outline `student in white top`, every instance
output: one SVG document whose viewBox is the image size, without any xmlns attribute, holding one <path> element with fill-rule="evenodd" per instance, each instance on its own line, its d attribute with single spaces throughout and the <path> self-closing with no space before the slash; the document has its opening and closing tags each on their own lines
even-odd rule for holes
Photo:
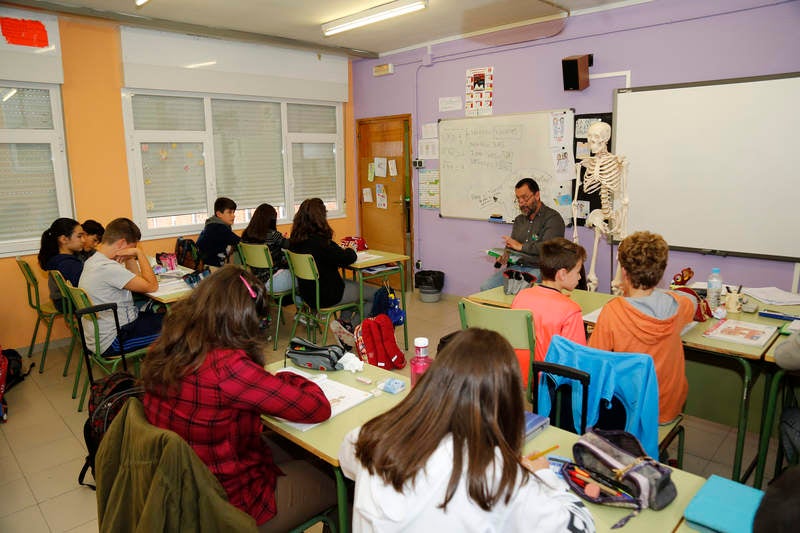
<svg viewBox="0 0 800 533">
<path fill-rule="evenodd" d="M 503 337 L 492 331 L 473 328 L 458 333 L 437 356 L 432 365 L 404 400 L 391 410 L 348 433 L 339 452 L 340 465 L 345 475 L 355 481 L 353 531 L 390 533 L 399 531 L 434 532 L 456 531 L 481 533 L 519 531 L 556 532 L 594 532 L 594 524 L 588 509 L 548 467 L 546 458 L 531 462 L 521 457 L 524 426 L 524 405 L 519 367 L 513 349 Z"/>
</svg>

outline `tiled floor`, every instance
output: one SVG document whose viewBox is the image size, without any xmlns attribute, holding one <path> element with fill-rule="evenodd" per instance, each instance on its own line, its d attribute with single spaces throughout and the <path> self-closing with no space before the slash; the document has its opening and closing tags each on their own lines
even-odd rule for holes
<svg viewBox="0 0 800 533">
<path fill-rule="evenodd" d="M 39 374 L 37 367 L 27 380 L 8 392 L 9 422 L 0 426 L 0 509 L 0 531 L 7 533 L 72 532 L 97 532 L 95 492 L 77 484 L 77 475 L 83 463 L 85 452 L 82 430 L 87 415 L 76 411 L 78 402 L 70 398 L 76 361 L 74 356 L 68 377 L 61 376 L 66 354 L 66 345 L 51 349 L 44 374 Z M 686 417 L 686 449 L 684 469 L 703 476 L 714 474 L 730 476 L 736 433 L 733 428 L 693 417 Z M 459 328 L 456 297 L 446 295 L 439 303 L 423 303 L 409 293 L 408 302 L 410 353 L 413 353 L 413 337 L 428 336 L 432 347 L 436 347 L 440 337 Z M 289 328 L 289 324 L 281 328 L 281 340 L 278 351 L 268 351 L 270 360 L 281 358 L 288 339 Z M 745 450 L 746 462 L 756 454 L 757 435 L 748 433 Z M 774 439 L 770 447 L 766 479 L 770 479 L 776 450 Z M 402 348 L 402 328 L 397 328 L 397 334 Z M 38 352 L 33 360 L 38 362 Z M 407 368 L 400 372 L 409 373 Z"/>
</svg>

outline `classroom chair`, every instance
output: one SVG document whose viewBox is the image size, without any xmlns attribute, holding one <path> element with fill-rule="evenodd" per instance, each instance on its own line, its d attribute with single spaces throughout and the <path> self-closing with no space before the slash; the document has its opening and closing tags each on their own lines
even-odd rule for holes
<svg viewBox="0 0 800 533">
<path fill-rule="evenodd" d="M 298 292 L 298 283 L 294 283 L 292 289 L 293 302 L 300 302 L 291 331 L 290 338 L 294 338 L 297 326 L 300 321 L 305 321 L 307 330 L 312 342 L 316 342 L 316 328 L 322 325 L 323 329 L 322 345 L 326 344 L 330 321 L 335 314 L 348 309 L 358 312 L 359 308 L 358 302 L 347 302 L 328 307 L 320 307 L 320 286 L 319 275 L 315 260 L 311 254 L 301 254 L 292 252 L 288 250 L 283 250 L 294 278 L 304 280 L 314 281 L 316 294 L 314 302 L 309 303 L 302 299 Z M 324 326 L 320 323 L 324 321 Z"/>
<path fill-rule="evenodd" d="M 269 279 L 266 284 L 271 300 L 277 304 L 276 322 L 274 335 L 273 350 L 277 350 L 278 344 L 278 337 L 280 325 L 283 320 L 282 307 L 283 309 L 283 299 L 288 296 L 292 295 L 292 290 L 282 291 L 275 291 L 273 287 L 273 275 L 272 277 L 273 263 L 272 258 L 267 244 L 253 244 L 239 243 L 237 248 L 238 254 L 241 264 L 250 269 L 261 269 L 270 272 Z"/>
<path fill-rule="evenodd" d="M 566 429 L 581 435 L 585 433 L 587 420 L 587 406 L 589 394 L 589 385 L 591 378 L 589 373 L 567 366 L 545 361 L 533 361 L 532 366 L 533 373 L 531 386 L 532 394 L 532 412 L 539 413 L 539 395 L 541 391 L 552 395 L 550 404 L 555 406 L 551 418 L 557 427 L 564 428 L 565 423 L 561 422 L 562 404 L 567 405 L 563 400 L 564 394 L 571 392 L 575 384 L 566 384 L 560 387 L 556 387 L 556 376 L 569 380 L 577 381 L 581 388 L 581 414 L 579 426 L 574 427 L 574 421 L 570 421 Z"/>
<path fill-rule="evenodd" d="M 65 321 L 72 335 L 67 357 L 62 376 L 67 376 L 74 346 L 80 341 L 80 333 L 79 333 L 71 297 L 69 291 L 70 283 L 64 279 L 63 275 L 58 270 L 52 270 L 47 272 L 58 288 L 62 298 L 62 310 Z M 73 400 L 77 395 L 77 390 L 80 380 L 82 365 L 81 359 L 79 356 L 73 387 L 72 396 Z"/>
<path fill-rule="evenodd" d="M 257 532 L 256 520 L 230 503 L 224 488 L 187 442 L 175 432 L 153 426 L 147 421 L 141 401 L 135 397 L 128 400 L 110 425 L 98 449 L 95 464 L 98 527 L 102 531 L 112 531 L 120 533 L 142 531 L 218 531 Z"/>
<path fill-rule="evenodd" d="M 476 327 L 495 331 L 503 336 L 511 345 L 515 349 L 519 363 L 527 398 L 531 403 L 533 395 L 532 391 L 533 371 L 531 364 L 534 360 L 535 338 L 532 313 L 528 310 L 503 308 L 480 304 L 463 298 L 458 305 L 462 329 Z"/>
<path fill-rule="evenodd" d="M 92 369 L 94 365 L 107 375 L 113 374 L 121 364 L 124 370 L 128 370 L 127 360 L 132 360 L 134 364 L 134 373 L 138 375 L 139 362 L 146 354 L 148 346 L 128 353 L 125 352 L 124 343 L 121 344 L 122 354 L 108 355 L 99 354 L 89 349 L 86 340 L 86 334 L 83 321 L 85 320 L 91 323 L 95 346 L 100 346 L 98 322 L 97 313 L 104 311 L 112 311 L 115 320 L 117 333 L 119 334 L 120 328 L 116 303 L 109 303 L 97 305 L 93 305 L 88 295 L 83 289 L 68 286 L 68 291 L 70 295 L 81 340 L 81 345 L 87 372 L 78 408 L 79 413 L 82 410 L 89 385 L 95 383 Z"/>
<path fill-rule="evenodd" d="M 46 331 L 39 368 L 39 373 L 43 373 L 53 324 L 56 318 L 62 315 L 60 311 L 56 309 L 51 301 L 42 301 L 40 297 L 39 286 L 39 282 L 35 275 L 29 263 L 20 257 L 16 257 L 16 261 L 25 279 L 27 288 L 28 305 L 36 312 L 37 318 L 27 356 L 30 358 L 35 344 L 40 323 L 46 324 Z"/>
</svg>

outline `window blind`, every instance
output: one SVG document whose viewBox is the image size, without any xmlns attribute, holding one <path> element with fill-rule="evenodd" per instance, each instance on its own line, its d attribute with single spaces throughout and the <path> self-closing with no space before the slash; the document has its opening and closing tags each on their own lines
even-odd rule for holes
<svg viewBox="0 0 800 533">
<path fill-rule="evenodd" d="M 52 161 L 53 156 L 50 143 L 0 143 L 0 241 L 39 239 L 44 229 L 49 227 L 53 220 L 60 216 L 55 183 L 56 178 Z"/>
<path fill-rule="evenodd" d="M 335 143 L 292 143 L 292 171 L 294 178 L 295 200 L 297 204 L 307 198 L 319 197 L 326 203 L 336 202 L 336 168 Z"/>
</svg>

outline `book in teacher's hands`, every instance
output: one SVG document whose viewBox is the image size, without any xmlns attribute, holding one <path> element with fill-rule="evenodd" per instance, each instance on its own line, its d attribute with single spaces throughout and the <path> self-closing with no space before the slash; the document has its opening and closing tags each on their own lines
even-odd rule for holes
<svg viewBox="0 0 800 533">
<path fill-rule="evenodd" d="M 771 337 L 778 327 L 768 325 L 748 322 L 730 319 L 723 319 L 703 333 L 704 337 L 718 340 L 738 343 L 753 346 L 763 346 Z"/>
</svg>

